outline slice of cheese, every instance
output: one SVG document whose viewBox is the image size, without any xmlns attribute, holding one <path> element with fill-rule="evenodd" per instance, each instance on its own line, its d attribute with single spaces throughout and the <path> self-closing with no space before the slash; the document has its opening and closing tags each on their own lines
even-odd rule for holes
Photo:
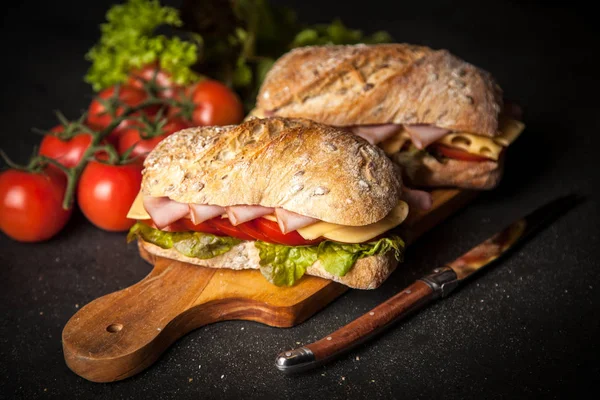
<svg viewBox="0 0 600 400">
<path fill-rule="evenodd" d="M 147 220 L 151 219 L 150 215 L 148 214 L 143 205 L 143 200 L 141 190 L 136 197 L 126 217 L 130 219 L 141 220 Z"/>
<path fill-rule="evenodd" d="M 396 207 L 383 219 L 375 223 L 364 226 L 343 226 L 342 228 L 333 230 L 326 233 L 322 236 L 328 239 L 340 242 L 351 243 L 362 243 L 374 238 L 399 225 L 405 220 L 408 214 L 409 210 L 408 204 L 401 200 Z"/>
<path fill-rule="evenodd" d="M 456 132 L 446 135 L 436 142 L 474 154 L 489 158 L 497 161 L 503 148 L 511 144 L 521 134 L 525 127 L 522 122 L 508 118 L 501 118 L 499 124 L 500 135 L 493 138 L 462 132 Z"/>
<path fill-rule="evenodd" d="M 298 229 L 298 233 L 306 240 L 313 240 L 322 237 L 336 241 L 350 243 L 359 243 L 367 241 L 399 225 L 406 219 L 409 209 L 408 204 L 401 200 L 396 207 L 383 219 L 375 223 L 364 226 L 350 226 L 342 225 L 320 221 L 306 227 Z M 275 215 L 266 215 L 262 217 L 276 223 L 277 220 Z"/>
<path fill-rule="evenodd" d="M 410 136 L 405 129 L 401 129 L 398 133 L 380 143 L 379 145 L 382 149 L 387 155 L 391 155 L 396 153 L 401 150 L 405 143 L 411 140 Z"/>
<path fill-rule="evenodd" d="M 500 130 L 502 134 L 494 138 L 495 141 L 504 146 L 507 146 L 511 144 L 518 138 L 525 128 L 525 124 L 523 122 L 509 118 L 501 118 L 499 130 Z"/>
<path fill-rule="evenodd" d="M 435 142 L 446 146 L 456 148 L 467 152 L 473 154 L 479 155 L 497 161 L 503 148 L 503 146 L 495 142 L 493 139 L 481 136 L 459 132 L 460 133 L 450 133 Z"/>
</svg>

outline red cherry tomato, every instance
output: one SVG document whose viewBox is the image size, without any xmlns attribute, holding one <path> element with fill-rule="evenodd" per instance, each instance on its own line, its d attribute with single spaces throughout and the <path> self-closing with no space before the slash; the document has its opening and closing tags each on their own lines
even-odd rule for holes
<svg viewBox="0 0 600 400">
<path fill-rule="evenodd" d="M 71 215 L 73 209 L 65 210 L 62 207 L 66 185 L 66 177 L 62 172 L 48 168 L 42 173 L 33 173 L 11 169 L 0 174 L 0 229 L 10 237 L 16 240 L 26 242 L 36 242 L 46 240 L 58 233 L 65 226 Z"/>
<path fill-rule="evenodd" d="M 205 80 L 194 85 L 187 89 L 185 94 L 190 97 L 195 106 L 192 115 L 192 123 L 196 126 L 225 125 L 237 124 L 243 120 L 243 106 L 237 94 L 220 82 L 212 80 Z M 168 115 L 174 115 L 181 111 L 177 108 L 171 108 Z M 180 91 L 174 98 L 183 96 Z"/>
<path fill-rule="evenodd" d="M 185 121 L 181 119 L 169 119 L 162 129 L 163 134 L 151 138 L 145 139 L 142 138 L 138 127 L 133 126 L 122 131 L 119 138 L 118 145 L 118 151 L 122 156 L 130 147 L 135 146 L 131 153 L 132 157 L 145 155 L 154 149 L 158 143 L 170 135 L 178 131 L 189 127 L 189 124 Z"/>
<path fill-rule="evenodd" d="M 108 101 L 115 96 L 115 86 L 109 88 L 102 90 L 98 95 L 91 103 L 88 110 L 88 117 L 87 121 L 90 126 L 98 130 L 106 128 L 113 121 L 113 116 L 107 111 L 106 106 L 99 100 Z M 118 100 L 128 106 L 133 107 L 139 105 L 147 99 L 147 95 L 145 91 L 141 89 L 129 86 L 121 86 L 118 92 Z M 143 111 L 149 115 L 154 115 L 158 112 L 159 106 L 153 106 Z M 123 106 L 118 106 L 116 110 L 116 116 L 120 116 L 123 112 Z"/>
<path fill-rule="evenodd" d="M 134 163 L 122 165 L 111 165 L 102 163 L 98 161 L 91 161 L 84 170 L 81 176 L 78 188 L 78 202 L 82 211 L 89 221 L 98 227 L 110 231 L 125 231 L 133 225 L 134 221 L 126 217 L 131 206 L 140 189 L 142 177 L 141 172 L 143 166 L 139 163 Z"/>
<path fill-rule="evenodd" d="M 296 231 L 290 232 L 286 234 L 282 233 L 277 223 L 263 218 L 258 218 L 252 221 L 260 231 L 271 239 L 271 242 L 283 244 L 290 246 L 299 246 L 316 244 L 324 240 L 322 237 L 314 240 L 306 240 Z"/>
<path fill-rule="evenodd" d="M 465 161 L 488 161 L 491 159 L 482 156 L 476 155 L 457 149 L 442 145 L 436 144 L 432 147 L 442 155 L 452 159 L 455 159 Z"/>
<path fill-rule="evenodd" d="M 92 135 L 84 133 L 74 135 L 71 139 L 63 140 L 56 135 L 50 134 L 44 136 L 40 145 L 39 154 L 55 160 L 66 167 L 73 167 L 79 163 L 84 153 L 90 145 L 92 141 Z M 65 129 L 61 124 L 51 129 L 51 133 L 59 133 Z"/>
<path fill-rule="evenodd" d="M 253 237 L 244 232 L 237 226 L 233 226 L 227 218 L 216 217 L 206 222 L 209 223 L 221 232 L 227 236 L 235 237 L 242 240 L 255 240 Z"/>
<path fill-rule="evenodd" d="M 171 74 L 159 68 L 157 64 L 153 63 L 145 66 L 139 69 L 134 70 L 130 72 L 127 84 L 132 87 L 143 89 L 146 83 L 154 81 L 157 91 L 158 97 L 167 98 L 173 98 L 177 85 L 172 80 Z"/>
</svg>

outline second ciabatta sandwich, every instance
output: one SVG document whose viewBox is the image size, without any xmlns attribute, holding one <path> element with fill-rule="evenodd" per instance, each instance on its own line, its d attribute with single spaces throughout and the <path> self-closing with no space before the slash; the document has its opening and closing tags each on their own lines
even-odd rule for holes
<svg viewBox="0 0 600 400">
<path fill-rule="evenodd" d="M 490 74 L 452 55 L 448 51 L 404 44 L 384 44 L 380 45 L 325 46 L 298 48 L 282 56 L 268 73 L 258 95 L 255 116 L 276 116 L 306 118 L 329 125 L 346 128 L 380 146 L 391 158 L 402 166 L 405 179 L 409 185 L 424 187 L 450 186 L 475 189 L 490 189 L 497 185 L 502 175 L 504 152 L 524 128 L 514 107 L 505 106 L 501 90 Z"/>
<path fill-rule="evenodd" d="M 270 282 L 279 285 L 292 285 L 305 273 L 334 280 L 354 288 L 369 289 L 379 286 L 395 268 L 404 246 L 402 239 L 391 231 L 407 217 L 408 207 L 402 199 L 402 184 L 397 166 L 386 157 L 382 150 L 346 131 L 302 119 L 267 118 L 250 120 L 237 126 L 191 128 L 176 133 L 161 142 L 146 158 L 141 191 L 128 216 L 139 221 L 130 231 L 130 239 L 137 238 L 141 247 L 152 254 L 213 268 L 259 269 Z"/>
</svg>

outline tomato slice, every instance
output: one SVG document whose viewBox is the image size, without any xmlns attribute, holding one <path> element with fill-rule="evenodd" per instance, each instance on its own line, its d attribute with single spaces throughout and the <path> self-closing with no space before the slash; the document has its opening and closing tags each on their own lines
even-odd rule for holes
<svg viewBox="0 0 600 400">
<path fill-rule="evenodd" d="M 255 238 L 241 230 L 239 226 L 233 226 L 227 218 L 217 217 L 205 222 L 210 224 L 224 234 L 228 236 L 234 237 L 243 240 L 255 240 Z"/>
<path fill-rule="evenodd" d="M 435 144 L 431 146 L 438 152 L 442 155 L 452 159 L 455 159 L 465 161 L 489 161 L 489 158 L 469 153 L 465 151 L 442 145 L 438 144 Z"/>
<path fill-rule="evenodd" d="M 270 243 L 279 243 L 274 241 L 267 235 L 257 228 L 255 220 L 240 224 L 236 227 L 241 230 L 245 233 L 251 236 L 256 240 L 258 240 Z"/>
<path fill-rule="evenodd" d="M 255 222 L 256 228 L 271 239 L 271 242 L 293 246 L 312 245 L 320 242 L 324 240 L 322 237 L 314 240 L 306 240 L 296 231 L 290 232 L 286 234 L 282 233 L 277 223 L 263 218 L 258 218 L 250 222 Z"/>
<path fill-rule="evenodd" d="M 158 228 L 152 220 L 145 220 L 139 221 L 155 229 L 158 229 L 167 232 L 184 232 L 193 231 L 207 233 L 219 236 L 223 236 L 227 235 L 223 233 L 206 221 L 197 225 L 193 224 L 191 220 L 187 218 L 183 218 L 163 228 L 162 229 Z"/>
</svg>

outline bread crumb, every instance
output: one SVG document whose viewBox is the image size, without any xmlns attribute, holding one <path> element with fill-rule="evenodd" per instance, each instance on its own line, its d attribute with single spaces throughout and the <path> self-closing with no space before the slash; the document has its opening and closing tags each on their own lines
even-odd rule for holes
<svg viewBox="0 0 600 400">
<path fill-rule="evenodd" d="M 49 389 L 45 388 L 43 390 L 44 392 L 48 392 L 46 391 Z"/>
<path fill-rule="evenodd" d="M 79 304 L 75 304 L 75 308 L 79 308 Z"/>
<path fill-rule="evenodd" d="M 342 381 L 345 381 L 346 378 L 343 376 L 341 378 Z"/>
<path fill-rule="evenodd" d="M 221 375 L 221 379 L 224 379 L 225 375 Z"/>
<path fill-rule="evenodd" d="M 356 356 L 356 359 L 357 361 L 361 359 L 360 358 L 359 356 Z"/>
<path fill-rule="evenodd" d="M 193 378 L 188 378 L 188 382 L 192 382 L 193 380 Z"/>
<path fill-rule="evenodd" d="M 199 365 L 199 369 L 201 369 L 201 367 L 203 366 Z"/>
<path fill-rule="evenodd" d="M 40 310 L 39 315 L 43 315 L 44 314 L 42 310 L 41 312 Z"/>
</svg>

